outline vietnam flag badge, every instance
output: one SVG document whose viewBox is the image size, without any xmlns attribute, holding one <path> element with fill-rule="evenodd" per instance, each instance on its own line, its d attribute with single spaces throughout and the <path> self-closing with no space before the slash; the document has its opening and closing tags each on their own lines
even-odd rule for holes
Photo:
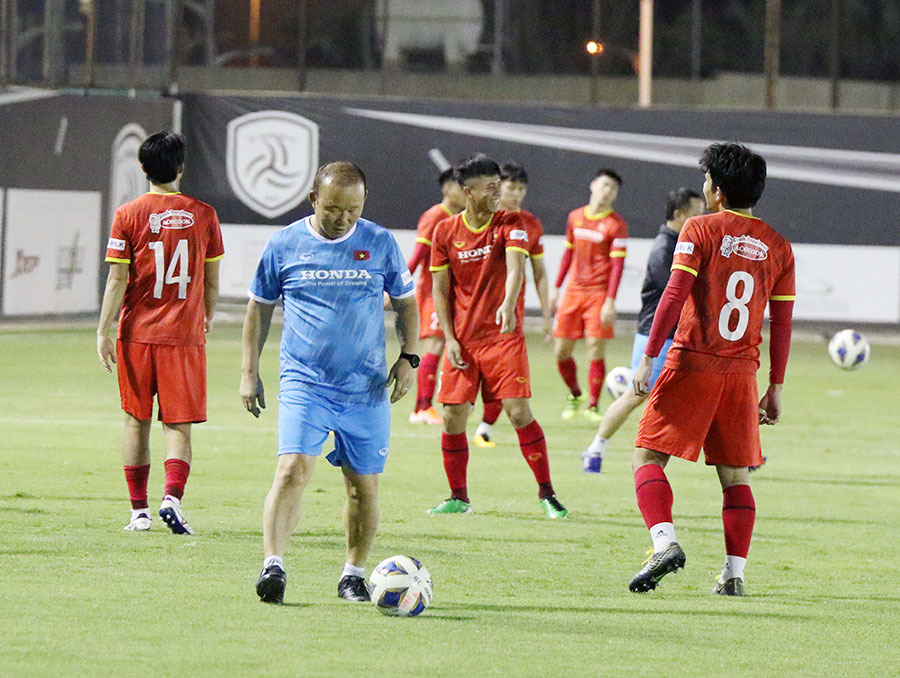
<svg viewBox="0 0 900 678">
<path fill-rule="evenodd" d="M 370 260 L 370 252 L 367 250 L 354 250 L 354 259 L 359 261 L 366 260 Z"/>
</svg>

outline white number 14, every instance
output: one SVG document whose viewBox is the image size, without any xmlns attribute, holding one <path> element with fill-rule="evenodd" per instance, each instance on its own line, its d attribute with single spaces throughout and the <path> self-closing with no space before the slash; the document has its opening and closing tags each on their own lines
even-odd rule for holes
<svg viewBox="0 0 900 678">
<path fill-rule="evenodd" d="M 161 298 L 164 284 L 178 284 L 178 299 L 186 299 L 187 286 L 191 279 L 188 273 L 188 239 L 181 239 L 177 243 L 173 256 L 166 269 L 164 258 L 164 246 L 162 241 L 149 242 L 148 247 L 154 251 L 155 259 L 156 280 L 153 292 L 153 298 Z"/>
</svg>

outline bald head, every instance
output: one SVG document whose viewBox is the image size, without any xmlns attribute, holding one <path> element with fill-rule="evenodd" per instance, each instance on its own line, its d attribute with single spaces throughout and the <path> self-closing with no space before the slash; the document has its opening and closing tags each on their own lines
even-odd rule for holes
<svg viewBox="0 0 900 678">
<path fill-rule="evenodd" d="M 334 161 L 321 166 L 317 171 L 315 175 L 312 191 L 317 194 L 323 185 L 329 183 L 335 186 L 348 187 L 361 182 L 364 193 L 367 189 L 366 182 L 366 178 L 362 170 L 352 162 L 344 161 Z"/>
</svg>

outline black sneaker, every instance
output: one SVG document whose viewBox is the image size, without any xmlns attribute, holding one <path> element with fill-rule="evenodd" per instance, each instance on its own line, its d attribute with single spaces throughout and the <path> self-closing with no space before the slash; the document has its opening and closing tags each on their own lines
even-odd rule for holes
<svg viewBox="0 0 900 678">
<path fill-rule="evenodd" d="M 745 596 L 743 580 L 738 577 L 732 577 L 723 582 L 718 580 L 712 592 L 717 595 L 734 596 Z"/>
<path fill-rule="evenodd" d="M 256 585 L 256 591 L 262 602 L 271 603 L 282 603 L 286 584 L 286 575 L 283 569 L 277 565 L 273 564 L 266 567 L 262 570 Z"/>
<path fill-rule="evenodd" d="M 629 585 L 629 590 L 633 592 L 645 592 L 653 590 L 665 575 L 684 567 L 686 560 L 685 554 L 677 542 L 672 542 L 664 550 L 652 554 L 641 570 L 634 576 Z"/>
<path fill-rule="evenodd" d="M 340 580 L 338 586 L 338 595 L 339 597 L 352 602 L 367 602 L 371 600 L 366 582 L 363 577 L 345 575 Z"/>
</svg>

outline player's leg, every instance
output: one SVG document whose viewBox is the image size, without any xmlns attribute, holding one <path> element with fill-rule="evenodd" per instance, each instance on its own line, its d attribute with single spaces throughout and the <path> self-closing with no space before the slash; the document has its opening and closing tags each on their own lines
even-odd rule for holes
<svg viewBox="0 0 900 678">
<path fill-rule="evenodd" d="M 466 424 L 472 406 L 470 401 L 456 404 L 444 404 L 443 428 L 441 442 L 443 465 L 451 492 L 450 497 L 427 511 L 432 514 L 457 513 L 468 513 L 472 511 L 467 490 L 467 468 L 469 456 L 468 440 L 466 434 Z"/>
<path fill-rule="evenodd" d="M 164 436 L 166 447 L 165 474 L 165 484 L 164 497 L 159 510 L 159 515 L 175 534 L 194 534 L 193 530 L 185 518 L 181 505 L 185 487 L 190 471 L 190 464 L 192 459 L 191 438 L 191 423 L 170 424 L 163 423 Z"/>
<path fill-rule="evenodd" d="M 485 448 L 495 448 L 497 443 L 491 440 L 492 428 L 503 410 L 502 401 L 496 401 L 484 402 L 482 419 L 477 428 L 472 442 L 478 447 Z"/>
<path fill-rule="evenodd" d="M 410 423 L 423 423 L 433 425 L 441 425 L 442 419 L 433 406 L 433 398 L 437 384 L 438 370 L 445 343 L 442 336 L 427 335 L 421 338 L 422 355 L 421 360 L 417 373 L 417 397 L 414 411 L 409 417 Z"/>
<path fill-rule="evenodd" d="M 126 412 L 123 432 L 122 453 L 123 466 L 132 508 L 132 518 L 124 530 L 133 531 L 145 531 L 150 529 L 151 522 L 148 499 L 148 485 L 150 466 L 149 436 L 152 422 L 149 418 L 145 420 L 141 420 Z"/>
<path fill-rule="evenodd" d="M 723 492 L 723 504 L 722 513 L 726 550 L 726 563 L 713 590 L 715 594 L 740 596 L 744 596 L 744 571 L 755 521 L 756 510 L 754 498 L 749 483 L 749 469 L 745 467 L 715 465 Z"/>
<path fill-rule="evenodd" d="M 566 405 L 562 413 L 563 419 L 570 419 L 577 415 L 583 401 L 582 392 L 578 383 L 577 372 L 577 366 L 573 353 L 577 339 L 556 336 L 554 340 L 554 349 L 558 370 L 569 391 L 566 400 Z"/>
<path fill-rule="evenodd" d="M 347 541 L 347 557 L 338 588 L 338 595 L 342 598 L 355 602 L 370 600 L 365 580 L 365 564 L 377 530 L 379 514 L 377 496 L 378 492 L 378 474 L 357 474 L 347 465 L 342 465 L 347 495 L 343 515 Z"/>
<path fill-rule="evenodd" d="M 624 392 L 621 396 L 611 403 L 603 414 L 594 439 L 589 447 L 582 455 L 583 467 L 586 472 L 600 473 L 602 466 L 602 458 L 605 453 L 608 441 L 627 419 L 630 414 L 646 400 L 646 396 L 639 396 L 629 389 Z"/>
<path fill-rule="evenodd" d="M 585 412 L 585 416 L 593 421 L 599 421 L 602 416 L 597 407 L 601 396 L 606 372 L 605 357 L 607 339 L 595 336 L 587 336 L 586 341 L 590 363 L 589 370 L 589 399 L 588 408 Z"/>
</svg>

